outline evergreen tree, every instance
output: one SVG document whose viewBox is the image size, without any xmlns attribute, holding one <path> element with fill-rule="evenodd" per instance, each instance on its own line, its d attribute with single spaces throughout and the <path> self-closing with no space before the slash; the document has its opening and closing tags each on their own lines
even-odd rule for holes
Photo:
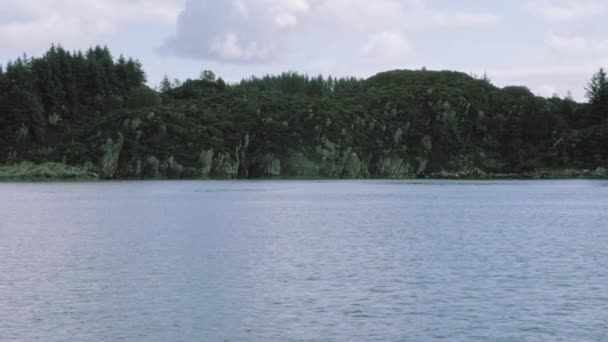
<svg viewBox="0 0 608 342">
<path fill-rule="evenodd" d="M 215 82 L 216 80 L 216 76 L 214 72 L 210 70 L 206 70 L 202 71 L 199 77 L 200 80 L 211 82 Z"/>
<path fill-rule="evenodd" d="M 608 79 L 606 73 L 602 67 L 600 70 L 594 75 L 586 88 L 587 94 L 586 94 L 590 104 L 590 123 L 595 124 L 602 123 L 608 116 Z"/>
<path fill-rule="evenodd" d="M 160 92 L 162 93 L 166 93 L 172 89 L 172 84 L 166 74 L 161 81 L 160 86 Z"/>
</svg>

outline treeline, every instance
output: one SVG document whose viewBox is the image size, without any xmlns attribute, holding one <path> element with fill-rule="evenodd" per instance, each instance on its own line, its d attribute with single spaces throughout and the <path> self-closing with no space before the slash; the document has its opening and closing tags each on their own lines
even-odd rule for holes
<svg viewBox="0 0 608 342">
<path fill-rule="evenodd" d="M 597 71 L 587 86 L 588 102 L 580 103 L 569 97 L 539 98 L 524 86 L 497 88 L 486 76 L 479 78 L 453 71 L 400 70 L 381 73 L 368 79 L 310 76 L 292 72 L 248 78 L 232 85 L 205 69 L 198 78 L 184 81 L 164 79 L 156 91 L 145 86 L 146 76 L 138 60 L 114 57 L 106 47 L 96 47 L 83 52 L 69 52 L 55 45 L 40 58 L 21 57 L 0 69 L 0 164 L 28 161 L 39 162 L 50 161 L 82 166 L 107 178 L 294 177 L 403 178 L 438 174 L 477 177 L 486 174 L 515 173 L 520 174 L 540 169 L 595 169 L 608 166 L 608 80 L 604 70 Z"/>
<path fill-rule="evenodd" d="M 76 120 L 89 119 L 91 114 L 107 113 L 139 101 L 138 96 L 146 82 L 146 76 L 139 61 L 121 56 L 115 60 L 108 48 L 98 46 L 85 51 L 68 52 L 60 46 L 52 46 L 42 57 L 32 58 L 24 56 L 8 63 L 5 68 L 0 67 L 0 126 L 2 134 L 5 138 L 15 135 L 10 131 L 16 127 L 22 131 L 13 138 L 24 138 L 29 134 L 38 143 L 45 143 L 46 128 L 48 124 L 56 124 L 60 120 Z M 15 139 L 10 139 L 4 143 L 16 143 Z"/>
</svg>

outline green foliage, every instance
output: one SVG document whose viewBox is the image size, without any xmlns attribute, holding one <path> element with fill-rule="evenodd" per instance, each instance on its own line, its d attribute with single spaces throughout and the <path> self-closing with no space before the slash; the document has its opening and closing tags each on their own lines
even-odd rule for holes
<svg viewBox="0 0 608 342">
<path fill-rule="evenodd" d="M 200 80 L 210 82 L 215 82 L 216 80 L 216 76 L 214 72 L 210 70 L 206 70 L 202 71 L 199 77 Z"/>
<path fill-rule="evenodd" d="M 152 107 L 160 105 L 161 101 L 160 97 L 158 93 L 152 89 L 146 86 L 142 85 L 142 86 L 137 87 L 130 90 L 126 97 L 126 104 L 127 108 L 132 109 L 142 108 L 147 107 Z"/>
<path fill-rule="evenodd" d="M 0 166 L 0 181 L 5 180 L 31 180 L 54 179 L 92 180 L 97 179 L 98 178 L 97 174 L 84 170 L 80 168 L 66 165 L 60 163 L 48 162 L 40 164 L 36 164 L 29 162 L 22 162 L 17 164 L 5 166 Z"/>
<path fill-rule="evenodd" d="M 335 177 L 402 177 L 452 173 L 461 176 L 477 176 L 489 173 L 524 173 L 539 169 L 593 169 L 608 165 L 608 82 L 602 69 L 591 81 L 588 88 L 589 103 L 578 103 L 570 97 L 545 99 L 534 95 L 528 88 L 517 86 L 497 88 L 485 74 L 481 79 L 454 71 L 400 70 L 381 73 L 366 80 L 305 75 L 294 72 L 248 78 L 236 84 L 228 84 L 210 71 L 203 71 L 199 79 L 173 82 L 166 75 L 160 85 L 160 94 L 144 85 L 145 75 L 139 62 L 121 56 L 115 60 L 107 48 L 96 47 L 83 52 L 68 52 L 56 45 L 39 58 L 19 58 L 0 69 L 0 164 L 30 160 L 38 163 L 60 161 L 75 165 L 93 164 L 92 169 L 107 177 L 183 177 L 194 175 L 202 177 L 272 177 L 276 176 Z M 122 137 L 112 150 L 112 163 L 103 162 L 108 150 L 108 138 L 115 142 Z"/>
<path fill-rule="evenodd" d="M 608 79 L 606 73 L 602 67 L 596 74 L 594 74 L 586 89 L 590 105 L 590 123 L 595 124 L 603 123 L 608 117 Z"/>
<path fill-rule="evenodd" d="M 173 87 L 172 83 L 171 82 L 167 76 L 165 75 L 162 80 L 160 84 L 160 92 L 164 94 L 171 90 Z"/>
</svg>

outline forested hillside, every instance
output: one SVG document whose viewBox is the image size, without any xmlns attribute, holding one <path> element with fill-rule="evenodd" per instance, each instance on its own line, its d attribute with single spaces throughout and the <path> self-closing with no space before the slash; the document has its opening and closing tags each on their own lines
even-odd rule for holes
<svg viewBox="0 0 608 342">
<path fill-rule="evenodd" d="M 535 96 L 525 87 L 496 87 L 488 80 L 453 71 L 399 70 L 381 73 L 366 80 L 313 77 L 292 73 L 243 80 L 237 84 L 228 84 L 208 70 L 198 79 L 175 82 L 163 81 L 158 91 L 149 88 L 141 65 L 137 60 L 113 57 L 107 48 L 97 47 L 84 52 L 71 52 L 53 46 L 44 56 L 36 58 L 21 57 L 0 69 L 0 166 L 0 173 L 36 169 L 36 164 L 69 169 L 71 177 L 78 174 L 77 170 L 106 179 L 123 178 L 145 179 L 266 178 L 271 177 L 386 178 L 439 177 L 483 178 L 502 175 L 571 176 L 605 177 L 608 164 L 608 79 L 601 69 L 588 84 L 588 103 L 578 103 L 570 98 L 544 98 Z M 41 166 L 35 175 L 54 177 Z"/>
</svg>

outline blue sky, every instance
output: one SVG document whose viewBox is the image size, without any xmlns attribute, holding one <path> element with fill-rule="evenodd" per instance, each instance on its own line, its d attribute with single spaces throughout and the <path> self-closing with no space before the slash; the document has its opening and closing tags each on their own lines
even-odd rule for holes
<svg viewBox="0 0 608 342">
<path fill-rule="evenodd" d="M 595 70 L 602 66 L 608 67 L 608 1 L 604 0 L 357 0 L 18 0 L 0 0 L 0 64 L 22 54 L 39 55 L 53 43 L 60 43 L 68 49 L 82 49 L 95 44 L 108 45 L 114 53 L 137 57 L 142 61 L 152 87 L 166 74 L 173 78 L 195 78 L 202 69 L 211 69 L 230 82 L 244 77 L 293 70 L 315 74 L 351 75 L 363 78 L 388 69 L 451 69 L 482 75 L 485 71 L 496 85 L 526 85 L 538 94 L 547 96 L 556 93 L 563 96 L 570 90 L 577 99 L 584 98 L 584 86 Z"/>
</svg>

